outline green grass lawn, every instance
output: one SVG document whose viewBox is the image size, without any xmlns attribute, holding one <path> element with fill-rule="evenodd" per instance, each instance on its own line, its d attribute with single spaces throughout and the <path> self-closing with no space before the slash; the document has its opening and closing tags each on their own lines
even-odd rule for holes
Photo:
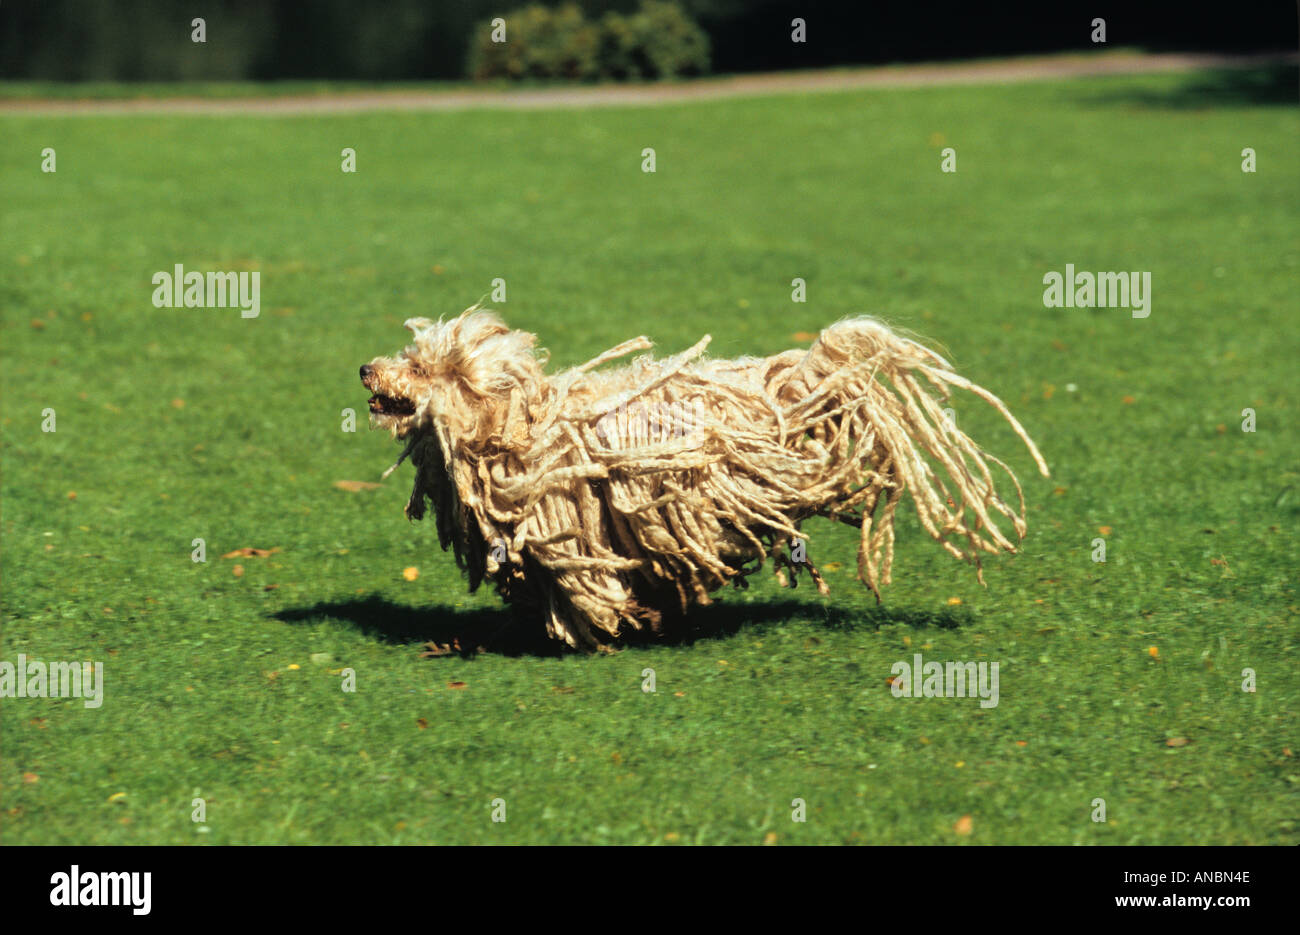
<svg viewBox="0 0 1300 935">
<path fill-rule="evenodd" d="M 1296 720 L 1300 470 L 1295 437 L 1300 113 L 1226 94 L 1197 107 L 1198 75 L 767 98 L 635 109 L 295 117 L 0 117 L 3 659 L 103 661 L 105 703 L 7 698 L 0 702 L 0 834 L 6 843 L 875 843 L 1300 844 Z M 1022 554 L 986 562 L 987 589 L 903 517 L 893 584 L 881 608 L 853 577 L 855 531 L 817 521 L 804 527 L 834 592 L 780 591 L 766 574 L 697 615 L 702 637 L 605 655 L 535 652 L 420 658 L 421 643 L 467 625 L 498 626 L 506 617 L 489 591 L 470 597 L 430 523 L 406 523 L 409 465 L 376 490 L 341 491 L 337 480 L 376 481 L 399 449 L 367 428 L 358 365 L 404 345 L 403 319 L 456 313 L 488 292 L 495 276 L 508 280 L 507 321 L 538 333 L 556 365 L 572 365 L 641 332 L 672 353 L 712 332 L 716 355 L 776 353 L 846 314 L 875 313 L 943 345 L 960 371 L 1003 397 L 1041 446 L 1054 474 L 1045 481 L 997 415 L 970 399 L 956 404 L 962 427 L 1019 471 L 1031 524 Z M 196 270 L 260 270 L 262 311 L 153 308 L 151 275 L 179 263 Z M 1042 276 L 1070 262 L 1081 270 L 1150 270 L 1152 312 L 1044 308 Z M 999 661 L 1001 703 L 892 697 L 890 667 L 920 651 L 927 661 Z M 280 550 L 265 558 L 221 559 L 241 546 Z M 341 148 L 357 149 L 358 173 L 340 173 Z M 808 280 L 807 304 L 790 302 L 791 278 Z M 940 149 L 956 148 L 958 172 L 940 173 Z M 656 148 L 658 173 L 640 172 L 642 148 Z M 57 150 L 57 174 L 39 172 L 43 148 Z M 1257 150 L 1258 173 L 1241 172 L 1242 148 Z M 1090 560 L 1095 537 L 1107 539 L 1107 563 Z M 194 797 L 207 801 L 207 824 L 191 821 Z M 807 822 L 791 822 L 793 799 L 806 800 Z M 1257 432 L 1242 432 L 1242 409 L 1256 410 Z M 207 540 L 207 563 L 190 561 L 197 537 Z M 356 693 L 341 691 L 343 668 L 356 670 Z M 56 410 L 57 432 L 41 431 L 43 409 Z M 655 669 L 657 693 L 642 692 L 643 669 Z M 506 800 L 507 822 L 490 820 L 495 798 Z M 1258 691 L 1241 691 L 1244 668 L 1257 673 Z M 349 406 L 362 425 L 340 430 Z"/>
</svg>

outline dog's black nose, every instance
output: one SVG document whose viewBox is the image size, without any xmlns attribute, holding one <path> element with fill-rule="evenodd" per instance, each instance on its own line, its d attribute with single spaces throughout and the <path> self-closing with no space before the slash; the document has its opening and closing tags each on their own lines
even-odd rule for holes
<svg viewBox="0 0 1300 935">
<path fill-rule="evenodd" d="M 372 371 L 372 367 L 369 364 L 361 366 L 359 371 L 360 377 L 363 381 L 369 377 Z"/>
</svg>

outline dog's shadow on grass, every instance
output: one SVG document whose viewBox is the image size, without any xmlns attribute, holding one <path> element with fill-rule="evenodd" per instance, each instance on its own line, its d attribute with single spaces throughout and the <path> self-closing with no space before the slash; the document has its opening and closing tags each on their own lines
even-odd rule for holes
<svg viewBox="0 0 1300 935">
<path fill-rule="evenodd" d="M 660 645 L 689 645 L 702 640 L 730 638 L 742 630 L 760 633 L 779 623 L 794 620 L 797 626 L 809 625 L 823 630 L 878 630 L 882 627 L 899 625 L 914 629 L 956 629 L 969 621 L 969 614 L 965 612 L 913 610 L 886 606 L 849 607 L 785 599 L 752 603 L 728 602 L 724 599 L 706 607 L 693 608 L 665 637 L 654 642 Z"/>
<path fill-rule="evenodd" d="M 291 623 L 313 622 L 324 618 L 346 621 L 371 638 L 394 645 L 432 644 L 436 655 L 458 654 L 466 658 L 481 651 L 510 656 L 557 657 L 571 651 L 566 646 L 547 638 L 539 621 L 527 619 L 506 608 L 456 608 L 445 606 L 407 606 L 374 596 L 361 600 L 350 600 L 282 610 L 274 618 Z M 970 620 L 967 612 L 912 610 L 882 606 L 859 608 L 786 600 L 747 603 L 720 601 L 705 607 L 698 607 L 670 625 L 661 637 L 628 640 L 629 645 L 684 646 L 703 640 L 726 640 L 743 630 L 761 631 L 787 620 L 806 620 L 814 627 L 833 630 L 878 629 L 884 626 L 903 626 L 914 629 L 956 629 Z"/>
<path fill-rule="evenodd" d="M 439 647 L 438 654 L 470 656 L 482 651 L 514 656 L 522 655 L 555 657 L 563 654 L 566 647 L 546 637 L 540 625 L 526 626 L 511 610 L 497 607 L 481 608 L 459 608 L 442 605 L 409 606 L 373 596 L 365 599 L 316 604 L 309 607 L 285 609 L 272 616 L 288 623 L 314 622 L 323 618 L 346 621 L 368 637 L 393 645 L 428 644 Z"/>
</svg>

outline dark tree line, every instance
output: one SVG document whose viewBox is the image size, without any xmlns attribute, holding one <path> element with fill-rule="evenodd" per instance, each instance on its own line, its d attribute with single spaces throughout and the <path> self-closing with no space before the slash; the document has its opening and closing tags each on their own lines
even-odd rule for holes
<svg viewBox="0 0 1300 935">
<path fill-rule="evenodd" d="M 475 27 L 527 4 L 528 0 L 5 0 L 0 6 L 0 77 L 55 80 L 291 79 L 442 79 L 463 77 Z M 984 3 L 968 0 L 679 0 L 681 6 L 708 34 L 715 73 L 982 56 L 1094 48 L 1089 38 L 1094 17 L 1106 18 L 1108 45 L 1169 49 L 1234 51 L 1296 48 L 1296 5 L 1288 0 L 1209 4 L 1057 0 Z M 598 19 L 607 11 L 632 13 L 638 0 L 577 0 L 587 17 Z M 790 23 L 796 16 L 807 20 L 808 43 L 792 44 Z M 190 20 L 197 15 L 206 19 L 207 43 L 192 43 Z"/>
</svg>

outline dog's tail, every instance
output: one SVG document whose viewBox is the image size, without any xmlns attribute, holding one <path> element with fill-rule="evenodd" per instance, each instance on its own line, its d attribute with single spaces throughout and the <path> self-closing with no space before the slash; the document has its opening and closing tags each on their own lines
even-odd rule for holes
<svg viewBox="0 0 1300 935">
<path fill-rule="evenodd" d="M 769 379 L 768 391 L 785 405 L 785 417 L 791 439 L 807 433 L 832 462 L 855 462 L 881 484 L 871 496 L 849 498 L 851 523 L 860 526 L 859 575 L 874 590 L 890 581 L 893 547 L 893 515 L 904 492 L 910 492 L 922 527 L 952 555 L 979 565 L 979 552 L 1017 551 L 1014 543 L 999 529 L 994 515 L 1010 520 L 1018 539 L 1027 534 L 1022 489 L 1012 470 L 957 428 L 954 410 L 946 406 L 953 388 L 966 390 L 988 403 L 1006 420 L 1028 449 L 1042 475 L 1049 476 L 1048 465 L 1022 425 L 992 393 L 955 373 L 944 358 L 911 337 L 900 334 L 873 318 L 847 318 L 823 331 L 807 354 L 797 363 Z M 1019 496 L 1019 508 L 1012 508 L 997 493 L 989 463 L 1005 471 Z M 881 491 L 885 502 L 880 517 L 874 517 Z M 836 505 L 829 512 L 840 518 Z"/>
</svg>

